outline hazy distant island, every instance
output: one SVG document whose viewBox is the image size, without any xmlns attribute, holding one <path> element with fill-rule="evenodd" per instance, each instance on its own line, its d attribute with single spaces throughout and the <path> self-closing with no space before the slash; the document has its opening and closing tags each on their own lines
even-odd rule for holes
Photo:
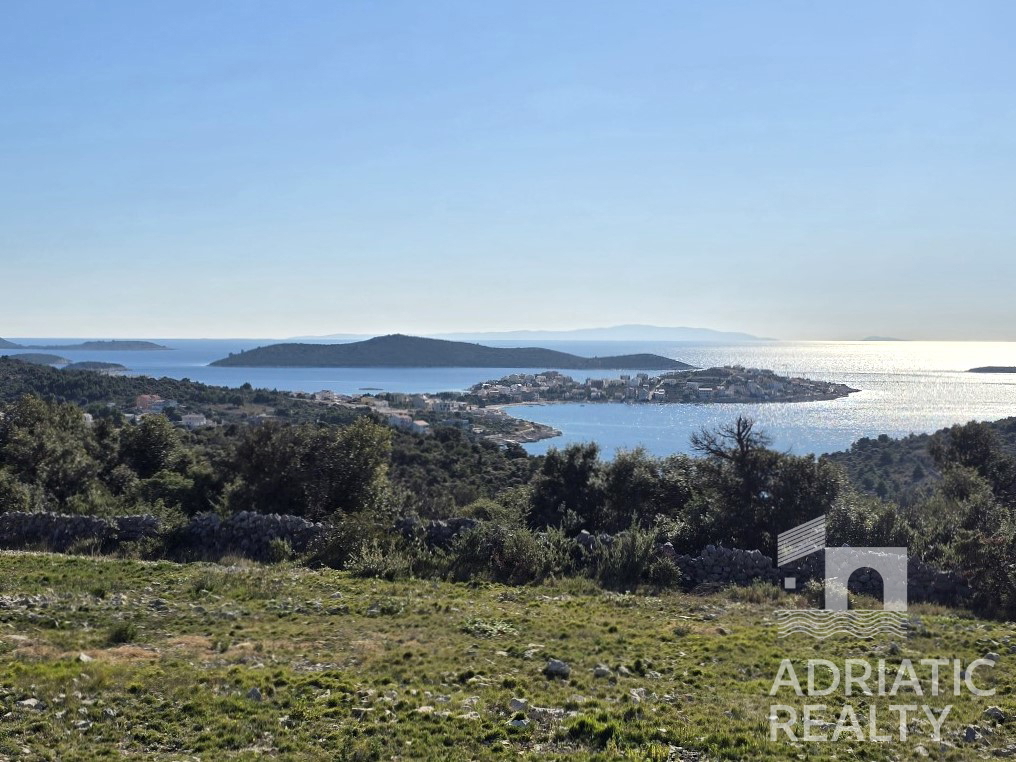
<svg viewBox="0 0 1016 762">
<path fill-rule="evenodd" d="M 1009 374 L 1016 373 L 1016 367 L 1012 366 L 985 366 L 971 369 L 967 372 L 974 373 L 988 373 Z"/>
<path fill-rule="evenodd" d="M 637 324 L 562 330 L 531 330 L 439 333 L 428 337 L 458 341 L 514 341 L 518 340 L 559 341 L 671 341 L 732 343 L 774 341 L 747 333 L 690 327 L 671 327 Z M 366 335 L 338 333 L 324 336 L 308 336 L 298 337 L 294 340 L 351 340 L 371 338 Z"/>
<path fill-rule="evenodd" d="M 150 341 L 128 340 L 101 340 L 85 341 L 77 344 L 55 345 L 20 345 L 0 338 L 0 348 L 7 349 L 34 349 L 56 351 L 78 350 L 93 351 L 134 351 L 157 350 L 170 350 L 170 348 Z"/>
<path fill-rule="evenodd" d="M 689 370 L 695 366 L 655 354 L 637 354 L 591 358 L 543 348 L 499 348 L 470 343 L 417 337 L 395 334 L 352 343 L 326 344 L 281 343 L 244 351 L 213 362 L 212 366 L 233 367 L 429 367 L 554 368 L 584 370 Z"/>
<path fill-rule="evenodd" d="M 10 355 L 11 359 L 26 363 L 42 365 L 61 365 L 65 366 L 69 364 L 70 360 L 57 355 L 45 353 L 20 353 L 18 354 Z"/>
<path fill-rule="evenodd" d="M 906 339 L 898 338 L 894 337 L 878 336 L 869 336 L 862 339 L 862 341 L 869 342 L 900 342 L 909 341 Z"/>
</svg>

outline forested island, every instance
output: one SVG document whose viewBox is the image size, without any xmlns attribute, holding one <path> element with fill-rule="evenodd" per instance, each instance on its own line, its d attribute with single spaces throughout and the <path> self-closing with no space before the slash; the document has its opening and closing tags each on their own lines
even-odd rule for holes
<svg viewBox="0 0 1016 762">
<path fill-rule="evenodd" d="M 973 373 L 994 374 L 992 373 L 1001 374 L 1009 374 L 1016 373 L 1016 367 L 1012 366 L 985 366 L 971 369 L 967 372 Z"/>
<path fill-rule="evenodd" d="M 543 348 L 497 348 L 472 343 L 451 341 L 394 334 L 357 342 L 338 344 L 317 344 L 285 343 L 266 346 L 234 354 L 210 364 L 214 366 L 237 367 L 467 367 L 490 368 L 551 368 L 593 370 L 687 370 L 694 366 L 655 354 L 637 354 L 589 358 Z"/>
</svg>

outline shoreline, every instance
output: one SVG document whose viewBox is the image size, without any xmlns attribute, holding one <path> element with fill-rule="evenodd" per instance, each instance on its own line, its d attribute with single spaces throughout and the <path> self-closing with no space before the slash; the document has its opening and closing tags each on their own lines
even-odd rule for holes
<svg viewBox="0 0 1016 762">
<path fill-rule="evenodd" d="M 837 399 L 844 399 L 863 390 L 844 387 L 845 392 L 788 399 L 759 401 L 721 400 L 698 402 L 644 402 L 608 400 L 546 400 L 500 403 L 484 406 L 488 410 L 497 410 L 517 423 L 528 425 L 517 435 L 489 435 L 487 439 L 503 444 L 514 442 L 518 444 L 530 444 L 563 436 L 563 432 L 551 426 L 532 421 L 514 415 L 505 408 L 512 407 L 533 407 L 567 405 L 594 405 L 661 406 L 682 405 L 709 406 L 743 404 L 802 404 L 810 402 L 833 401 Z"/>
</svg>

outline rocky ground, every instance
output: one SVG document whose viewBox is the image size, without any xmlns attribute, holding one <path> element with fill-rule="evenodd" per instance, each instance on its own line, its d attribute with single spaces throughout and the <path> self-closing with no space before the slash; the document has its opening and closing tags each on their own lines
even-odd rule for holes
<svg viewBox="0 0 1016 762">
<path fill-rule="evenodd" d="M 986 622 L 941 607 L 917 606 L 910 611 L 911 635 L 903 642 L 779 639 L 771 620 L 774 608 L 803 605 L 803 600 L 760 585 L 703 595 L 635 595 L 605 592 L 577 579 L 537 588 L 359 580 L 342 573 L 281 566 L 150 563 L 41 554 L 3 553 L 0 587 L 0 759 L 62 759 L 142 758 L 159 760 L 284 759 L 460 759 L 527 758 L 692 760 L 905 759 L 989 759 L 1016 755 L 1015 638 L 1012 624 Z M 768 739 L 769 690 L 782 658 L 883 659 L 959 658 L 966 662 L 990 654 L 997 664 L 984 679 L 996 689 L 996 696 L 956 698 L 941 742 L 931 741 L 928 723 L 916 718 L 906 743 L 841 741 L 836 745 Z M 868 706 L 932 701 L 909 697 L 860 699 Z M 888 733 L 891 716 L 881 711 L 880 728 Z"/>
</svg>

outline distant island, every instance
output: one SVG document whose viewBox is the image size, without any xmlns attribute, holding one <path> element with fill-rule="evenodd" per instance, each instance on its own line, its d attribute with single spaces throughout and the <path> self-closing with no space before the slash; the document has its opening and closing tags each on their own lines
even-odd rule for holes
<svg viewBox="0 0 1016 762">
<path fill-rule="evenodd" d="M 974 373 L 988 373 L 1009 374 L 1016 373 L 1016 367 L 1012 366 L 985 366 L 971 369 L 967 372 Z"/>
<path fill-rule="evenodd" d="M 528 330 L 481 332 L 454 332 L 434 334 L 428 337 L 457 341 L 674 341 L 731 343 L 746 342 L 773 341 L 746 333 L 691 327 L 669 327 L 639 324 L 630 324 L 605 327 L 584 328 L 565 330 Z M 344 333 L 337 333 L 323 336 L 302 336 L 293 340 L 353 340 L 370 338 L 370 336 Z"/>
<path fill-rule="evenodd" d="M 69 364 L 70 360 L 57 355 L 45 353 L 22 353 L 20 354 L 10 355 L 11 359 L 26 363 L 42 365 L 61 365 L 65 366 Z"/>
<path fill-rule="evenodd" d="M 95 361 L 83 361 L 68 364 L 64 369 L 66 371 L 93 371 L 107 373 L 111 373 L 127 371 L 127 367 L 119 363 Z"/>
<path fill-rule="evenodd" d="M 867 342 L 901 342 L 908 341 L 907 339 L 895 338 L 896 337 L 874 336 L 868 336 L 861 340 Z"/>
<path fill-rule="evenodd" d="M 655 354 L 638 354 L 589 358 L 543 348 L 498 348 L 469 343 L 417 337 L 395 334 L 352 343 L 338 344 L 317 344 L 285 343 L 266 346 L 234 354 L 210 364 L 221 367 L 466 367 L 489 368 L 553 368 L 583 370 L 689 370 L 695 366 Z"/>
<path fill-rule="evenodd" d="M 153 342 L 134 340 L 99 340 L 87 341 L 75 344 L 59 345 L 20 345 L 0 338 L 0 348 L 7 349 L 33 349 L 57 351 L 77 350 L 94 351 L 134 351 L 157 350 L 170 350 L 170 348 Z"/>
</svg>

